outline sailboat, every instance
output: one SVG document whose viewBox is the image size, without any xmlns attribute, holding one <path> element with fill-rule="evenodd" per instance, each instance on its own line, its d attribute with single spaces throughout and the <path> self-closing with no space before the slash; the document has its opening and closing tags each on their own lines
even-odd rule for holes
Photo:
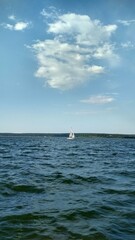
<svg viewBox="0 0 135 240">
<path fill-rule="evenodd" d="M 73 131 L 70 131 L 69 136 L 70 137 L 66 138 L 71 140 L 75 138 L 75 135 Z"/>
</svg>

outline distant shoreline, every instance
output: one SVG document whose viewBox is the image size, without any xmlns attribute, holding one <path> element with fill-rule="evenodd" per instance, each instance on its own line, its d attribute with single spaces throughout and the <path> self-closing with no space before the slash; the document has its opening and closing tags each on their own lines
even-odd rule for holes
<svg viewBox="0 0 135 240">
<path fill-rule="evenodd" d="M 112 133 L 114 134 L 106 133 L 76 133 L 76 137 L 100 137 L 115 138 L 135 138 L 135 134 L 116 134 Z M 0 133 L 0 137 L 3 136 L 44 136 L 59 137 L 65 137 L 69 134 L 67 133 Z"/>
</svg>

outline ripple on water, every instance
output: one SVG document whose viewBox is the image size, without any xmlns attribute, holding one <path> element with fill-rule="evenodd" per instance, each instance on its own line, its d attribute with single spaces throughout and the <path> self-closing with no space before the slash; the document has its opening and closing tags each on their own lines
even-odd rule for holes
<svg viewBox="0 0 135 240">
<path fill-rule="evenodd" d="M 29 240 L 68 240 L 72 239 L 77 240 L 134 240 L 135 234 L 134 225 L 135 221 L 134 208 L 134 201 L 135 193 L 134 186 L 135 182 L 134 177 L 135 154 L 134 139 L 96 137 L 92 138 L 79 137 L 71 142 L 62 137 L 48 137 L 33 135 L 24 136 L 17 135 L 13 137 L 7 136 L 0 138 L 0 195 L 1 199 L 0 204 L 0 208 L 1 212 L 0 217 L 0 240 L 12 239 Z"/>
</svg>

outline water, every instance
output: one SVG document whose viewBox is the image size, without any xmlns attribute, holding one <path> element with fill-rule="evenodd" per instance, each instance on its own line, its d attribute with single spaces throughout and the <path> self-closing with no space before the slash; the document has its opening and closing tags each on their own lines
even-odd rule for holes
<svg viewBox="0 0 135 240">
<path fill-rule="evenodd" d="M 78 136 L 75 140 L 67 140 L 65 136 L 23 135 L 0 135 L 0 240 L 8 239 L 19 240 L 55 240 L 59 239 L 64 240 L 72 239 L 83 240 L 135 240 L 135 212 L 134 208 L 135 200 L 135 139 L 119 137 L 82 137 Z"/>
</svg>

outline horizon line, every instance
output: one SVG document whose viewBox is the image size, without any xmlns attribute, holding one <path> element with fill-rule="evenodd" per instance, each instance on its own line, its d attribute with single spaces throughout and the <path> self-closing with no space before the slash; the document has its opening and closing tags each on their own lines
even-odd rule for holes
<svg viewBox="0 0 135 240">
<path fill-rule="evenodd" d="M 15 135 L 13 134 L 20 135 L 26 135 L 31 134 L 35 135 L 33 134 L 38 135 L 46 135 L 44 134 L 51 135 L 56 134 L 58 135 L 67 134 L 70 132 L 0 132 L 0 135 L 5 134 L 5 135 L 8 134 L 13 135 L 11 134 Z M 91 134 L 96 135 L 135 135 L 135 133 L 117 133 L 101 132 L 76 132 L 74 133 L 78 135 L 81 134 L 89 134 L 93 135 Z"/>
</svg>

